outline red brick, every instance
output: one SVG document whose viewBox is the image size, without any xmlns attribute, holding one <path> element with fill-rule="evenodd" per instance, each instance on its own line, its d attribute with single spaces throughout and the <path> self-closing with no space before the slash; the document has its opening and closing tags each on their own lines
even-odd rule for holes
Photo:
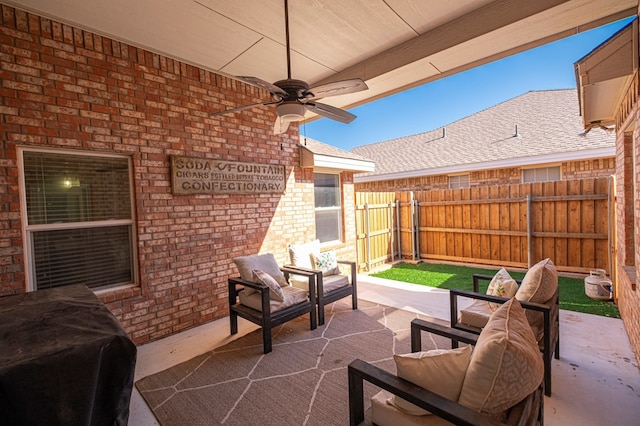
<svg viewBox="0 0 640 426">
<path fill-rule="evenodd" d="M 0 92 L 0 103 L 6 121 L 0 125 L 0 148 L 4 155 L 0 167 L 0 200 L 7 207 L 0 219 L 0 229 L 15 229 L 0 242 L 0 261 L 3 265 L 0 295 L 26 291 L 18 185 L 17 144 L 55 148 L 71 148 L 97 153 L 112 152 L 132 156 L 140 286 L 135 288 L 107 291 L 99 296 L 121 321 L 136 343 L 142 343 L 228 315 L 226 295 L 227 277 L 237 273 L 232 257 L 270 251 L 283 263 L 287 257 L 286 243 L 313 238 L 313 173 L 300 170 L 295 135 L 274 136 L 269 134 L 274 112 L 250 112 L 239 117 L 211 119 L 209 113 L 226 99 L 230 106 L 245 102 L 260 102 L 269 96 L 264 92 L 204 70 L 57 22 L 25 14 L 17 30 L 14 8 L 3 6 L 2 49 L 0 67 L 6 74 Z M 170 154 L 285 165 L 286 169 L 295 171 L 295 179 L 290 179 L 286 193 L 265 196 L 223 195 L 178 196 L 171 193 Z"/>
</svg>

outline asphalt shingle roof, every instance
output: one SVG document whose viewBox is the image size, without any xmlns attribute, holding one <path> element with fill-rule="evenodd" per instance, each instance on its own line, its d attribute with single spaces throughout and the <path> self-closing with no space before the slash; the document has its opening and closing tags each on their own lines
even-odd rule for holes
<svg viewBox="0 0 640 426">
<path fill-rule="evenodd" d="M 340 158 L 371 162 L 371 160 L 356 153 L 343 150 L 334 146 L 323 143 L 305 136 L 300 136 L 300 144 L 305 147 L 314 154 Z"/>
<path fill-rule="evenodd" d="M 351 152 L 373 160 L 377 166 L 375 172 L 358 175 L 369 176 L 445 167 L 523 158 L 544 155 L 560 154 L 588 149 L 615 147 L 615 133 L 593 128 L 585 137 L 579 135 L 584 129 L 580 116 L 576 89 L 561 89 L 529 92 L 444 126 L 447 135 L 443 137 L 443 127 L 419 134 L 357 147 Z M 516 125 L 519 136 L 515 137 Z"/>
</svg>

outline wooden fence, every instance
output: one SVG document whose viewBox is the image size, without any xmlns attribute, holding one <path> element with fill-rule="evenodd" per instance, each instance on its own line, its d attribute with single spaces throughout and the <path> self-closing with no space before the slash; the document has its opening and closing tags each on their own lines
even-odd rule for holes
<svg viewBox="0 0 640 426">
<path fill-rule="evenodd" d="M 356 208 L 358 263 L 360 271 L 369 270 L 383 263 L 400 259 L 411 260 L 429 259 L 477 264 L 525 268 L 547 257 L 552 259 L 560 271 L 586 273 L 595 268 L 610 270 L 611 259 L 610 220 L 612 185 L 609 178 L 589 179 L 467 188 L 462 189 L 413 192 L 356 193 Z"/>
</svg>

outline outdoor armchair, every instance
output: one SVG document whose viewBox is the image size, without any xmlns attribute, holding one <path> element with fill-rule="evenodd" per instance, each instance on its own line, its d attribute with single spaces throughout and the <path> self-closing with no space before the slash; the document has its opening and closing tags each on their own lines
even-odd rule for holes
<svg viewBox="0 0 640 426">
<path fill-rule="evenodd" d="M 343 298 L 350 296 L 353 310 L 357 309 L 357 277 L 356 262 L 336 259 L 335 251 L 331 250 L 324 252 L 320 252 L 319 239 L 312 242 L 298 245 L 292 244 L 288 246 L 291 262 L 290 267 L 302 271 L 315 274 L 318 311 L 317 316 L 319 325 L 325 325 L 325 306 Z M 300 280 L 296 275 L 291 275 L 291 284 L 299 287 L 305 285 L 305 279 Z"/>
<path fill-rule="evenodd" d="M 263 350 L 265 354 L 272 352 L 272 328 L 305 314 L 309 313 L 311 331 L 317 328 L 316 311 L 316 274 L 278 266 L 272 254 L 247 256 L 234 259 L 240 273 L 240 277 L 228 279 L 228 294 L 230 310 L 230 334 L 238 334 L 238 316 L 261 326 L 263 335 Z M 288 284 L 288 277 L 293 273 L 308 280 L 305 288 L 294 287 Z"/>
<path fill-rule="evenodd" d="M 524 309 L 539 346 L 545 366 L 545 394 L 551 397 L 551 371 L 552 355 L 558 360 L 560 356 L 559 347 L 559 293 L 556 268 L 550 259 L 545 259 L 530 268 L 522 280 L 513 280 L 516 284 L 513 293 L 498 297 L 492 289 L 497 280 L 504 279 L 497 287 L 503 286 L 508 289 L 509 285 L 500 274 L 505 274 L 510 278 L 504 269 L 500 271 L 494 276 L 478 274 L 473 275 L 473 291 L 454 289 L 450 290 L 450 309 L 451 327 L 478 334 L 487 322 L 491 314 L 511 297 L 517 298 Z M 491 281 L 487 294 L 480 293 L 479 284 L 481 280 Z M 474 300 L 472 304 L 463 309 L 459 309 L 459 298 L 468 298 Z"/>
<path fill-rule="evenodd" d="M 382 389 L 371 398 L 370 422 L 379 426 L 443 424 L 442 419 L 457 425 L 543 425 L 543 365 L 532 331 L 528 325 L 524 312 L 518 301 L 514 299 L 501 307 L 483 332 L 479 335 L 418 319 L 413 320 L 411 324 L 412 354 L 394 356 L 398 372 L 394 374 L 359 359 L 353 361 L 348 367 L 350 425 L 361 424 L 365 420 L 364 399 L 364 381 Z M 440 349 L 420 353 L 422 332 L 432 333 L 466 343 L 467 347 L 448 351 Z"/>
</svg>

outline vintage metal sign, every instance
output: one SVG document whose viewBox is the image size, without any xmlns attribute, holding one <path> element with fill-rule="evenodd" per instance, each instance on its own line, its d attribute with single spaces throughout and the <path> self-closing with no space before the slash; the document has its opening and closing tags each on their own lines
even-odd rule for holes
<svg viewBox="0 0 640 426">
<path fill-rule="evenodd" d="M 172 184 L 172 193 L 177 194 L 249 194 L 272 193 L 284 193 L 286 184 L 285 169 L 283 165 L 247 163 L 178 156 L 171 156 Z"/>
</svg>

